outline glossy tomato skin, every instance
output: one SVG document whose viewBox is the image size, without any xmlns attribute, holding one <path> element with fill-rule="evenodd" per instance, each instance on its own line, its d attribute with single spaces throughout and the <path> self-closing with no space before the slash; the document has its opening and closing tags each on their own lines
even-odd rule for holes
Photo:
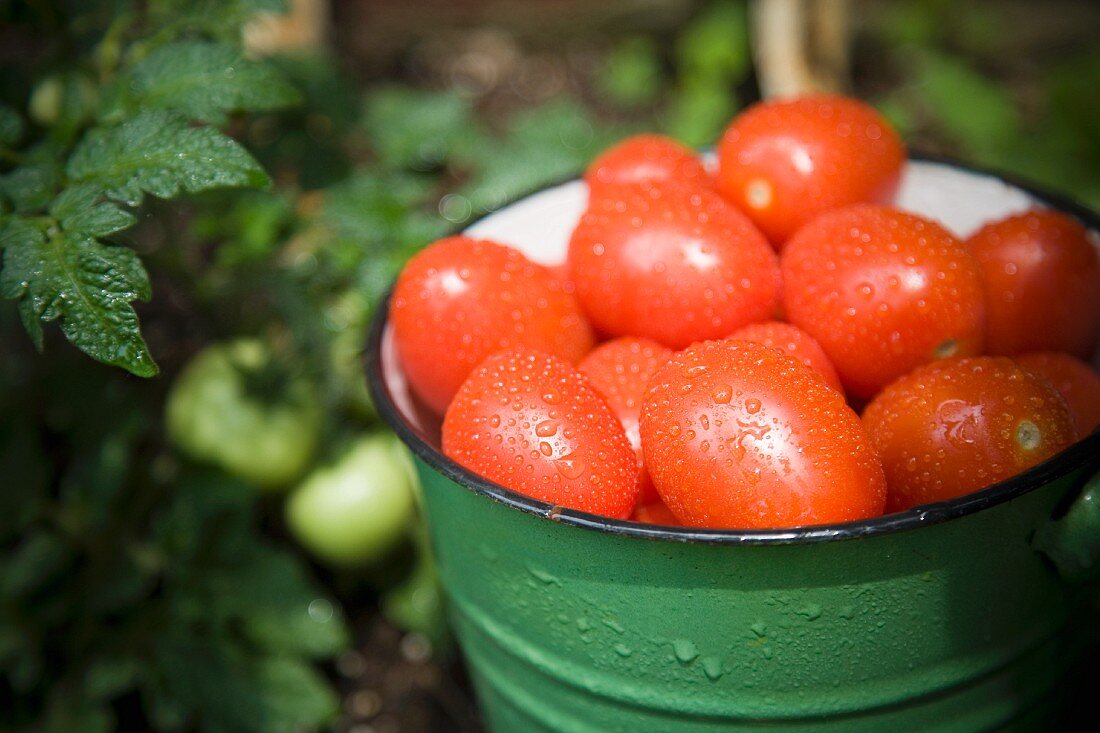
<svg viewBox="0 0 1100 733">
<path fill-rule="evenodd" d="M 611 337 L 628 335 L 649 338 L 671 348 L 682 348 L 695 341 L 722 337 L 738 327 L 770 317 L 778 300 L 780 281 L 776 255 L 750 221 L 711 191 L 666 181 L 618 187 L 615 195 L 593 198 L 572 235 L 567 257 L 578 300 L 595 329 Z"/>
<path fill-rule="evenodd" d="M 730 334 L 726 339 L 753 341 L 772 348 L 780 349 L 820 375 L 831 387 L 843 393 L 843 387 L 835 368 L 818 342 L 810 335 L 792 324 L 778 321 L 768 321 L 746 326 Z"/>
<path fill-rule="evenodd" d="M 1008 478 L 1051 457 L 1075 441 L 1076 429 L 1065 401 L 1049 383 L 1035 377 L 1005 357 L 976 357 L 942 360 L 919 368 L 888 386 L 866 408 L 862 417 L 886 472 L 889 490 L 887 510 L 895 511 L 965 495 Z"/>
<path fill-rule="evenodd" d="M 594 337 L 573 294 L 571 285 L 514 249 L 493 242 L 458 236 L 439 240 L 409 260 L 396 283 L 390 306 L 396 349 L 412 390 L 431 408 L 441 415 L 468 373 L 491 353 L 515 346 L 535 348 L 575 364 L 594 346 Z"/>
<path fill-rule="evenodd" d="M 655 503 L 639 504 L 632 515 L 630 520 L 641 523 L 665 526 L 681 526 L 680 522 L 667 506 L 658 500 Z"/>
<path fill-rule="evenodd" d="M 790 239 L 780 258 L 784 282 L 784 307 L 788 320 L 815 338 L 833 363 L 849 395 L 867 400 L 889 383 L 923 363 L 950 356 L 967 356 L 982 353 L 985 298 L 979 267 L 963 243 L 934 221 L 888 207 L 869 205 L 858 205 L 826 213 L 806 226 Z"/>
<path fill-rule="evenodd" d="M 629 337 L 622 337 L 601 344 L 586 356 L 577 367 L 587 376 L 593 388 L 603 397 L 620 422 L 637 457 L 639 485 L 639 503 L 646 505 L 660 500 L 645 468 L 639 429 L 641 406 L 651 376 L 675 353 L 652 340 Z"/>
<path fill-rule="evenodd" d="M 766 101 L 753 106 L 733 120 L 718 145 L 719 169 L 716 179 L 719 192 L 748 215 L 777 247 L 799 228 L 823 212 L 861 202 L 883 203 L 889 201 L 896 189 L 906 155 L 905 146 L 887 121 L 876 110 L 857 100 L 828 94 L 783 100 Z"/>
<path fill-rule="evenodd" d="M 1062 213 L 1046 210 L 1031 210 L 984 226 L 968 239 L 967 243 L 980 265 L 987 292 L 987 351 L 992 354 L 1009 355 L 1032 351 L 1061 351 L 1083 358 L 1089 358 L 1095 349 L 1100 331 L 1100 255 L 1080 223 Z"/>
<path fill-rule="evenodd" d="M 690 185 L 710 187 L 713 183 L 697 154 L 677 141 L 661 135 L 643 134 L 627 138 L 601 153 L 589 166 L 584 175 L 591 196 L 597 196 L 609 186 L 639 183 L 648 180 L 674 180 Z"/>
<path fill-rule="evenodd" d="M 1046 380 L 1055 387 L 1065 400 L 1075 420 L 1079 437 L 1087 435 L 1100 427 L 1100 375 L 1088 364 L 1068 354 L 1057 352 L 1034 352 L 1012 356 L 1013 360 L 1031 374 Z"/>
<path fill-rule="evenodd" d="M 505 487 L 546 502 L 614 518 L 628 518 L 635 506 L 638 492 L 636 458 L 617 419 L 583 374 L 561 359 L 535 351 L 521 349 L 498 352 L 484 361 L 462 385 L 443 418 L 442 451 L 461 465 Z"/>
<path fill-rule="evenodd" d="M 685 526 L 724 528 L 778 528 L 856 520 L 877 516 L 883 511 L 886 487 L 883 472 L 858 416 L 847 406 L 842 395 L 825 384 L 819 375 L 777 349 L 746 341 L 714 341 L 695 344 L 678 354 L 654 375 L 644 403 L 640 426 L 647 467 L 663 501 Z"/>
</svg>

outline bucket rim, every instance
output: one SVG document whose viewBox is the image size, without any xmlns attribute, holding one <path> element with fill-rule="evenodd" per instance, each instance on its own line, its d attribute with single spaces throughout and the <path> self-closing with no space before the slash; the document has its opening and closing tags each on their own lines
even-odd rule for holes
<svg viewBox="0 0 1100 733">
<path fill-rule="evenodd" d="M 1094 431 L 1051 458 L 1019 474 L 968 495 L 867 519 L 846 522 L 773 529 L 709 529 L 648 524 L 622 519 L 614 519 L 541 501 L 504 487 L 460 465 L 428 442 L 406 419 L 394 401 L 384 377 L 381 354 L 394 282 L 375 306 L 365 355 L 367 383 L 371 397 L 380 417 L 419 459 L 448 479 L 474 493 L 517 510 L 567 525 L 621 536 L 686 543 L 726 545 L 789 545 L 845 540 L 896 533 L 964 517 L 1026 495 L 1074 471 L 1096 464 L 1100 451 L 1100 428 Z M 912 152 L 907 160 L 937 164 L 995 178 L 1030 195 L 1039 204 L 1071 216 L 1093 231 L 1100 231 L 1100 215 L 1068 196 L 1050 191 L 1020 177 L 939 155 Z M 578 179 L 577 174 L 551 182 L 512 199 L 501 206 L 463 224 L 454 234 L 460 234 L 481 220 L 525 198 Z"/>
</svg>

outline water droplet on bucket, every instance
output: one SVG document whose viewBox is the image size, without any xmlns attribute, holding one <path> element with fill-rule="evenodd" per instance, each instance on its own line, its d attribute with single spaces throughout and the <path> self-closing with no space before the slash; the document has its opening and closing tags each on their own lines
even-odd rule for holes
<svg viewBox="0 0 1100 733">
<path fill-rule="evenodd" d="M 699 654 L 697 647 L 692 641 L 685 639 L 678 639 L 673 642 L 673 649 L 676 659 L 683 664 L 688 664 L 697 658 Z"/>
</svg>

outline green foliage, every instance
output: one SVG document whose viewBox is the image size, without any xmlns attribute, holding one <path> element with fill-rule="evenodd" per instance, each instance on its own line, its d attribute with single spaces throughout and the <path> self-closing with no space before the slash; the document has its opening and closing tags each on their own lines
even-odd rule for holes
<svg viewBox="0 0 1100 733">
<path fill-rule="evenodd" d="M 617 104 L 626 107 L 636 107 L 654 103 L 659 97 L 663 84 L 663 72 L 659 46 L 653 39 L 643 36 L 635 36 L 623 39 L 614 46 L 600 75 L 596 80 L 601 90 Z"/>
<path fill-rule="evenodd" d="M 51 221 L 40 228 L 24 219 L 13 219 L 0 235 L 0 244 L 4 249 L 4 267 L 0 274 L 0 296 L 18 300 L 23 323 L 39 350 L 43 344 L 42 321 L 60 320 L 64 335 L 79 348 L 103 363 L 126 367 L 138 376 L 152 376 L 158 370 L 138 330 L 137 317 L 129 304 L 133 299 L 148 300 L 151 294 L 148 278 L 136 255 L 131 249 L 103 244 L 99 239 L 131 225 L 133 217 L 110 204 L 94 204 L 98 192 L 89 187 L 72 187 L 60 194 L 50 208 Z"/>
<path fill-rule="evenodd" d="M 41 321 L 58 321 L 68 341 L 95 359 L 145 377 L 157 373 L 157 367 L 143 339 L 130 301 L 150 299 L 149 278 L 134 251 L 101 241 L 134 223 L 132 215 L 110 204 L 91 205 L 92 199 L 111 198 L 129 207 L 141 206 L 146 193 L 165 199 L 223 187 L 262 187 L 271 183 L 266 173 L 241 145 L 215 128 L 195 123 L 225 124 L 229 112 L 273 109 L 295 102 L 299 95 L 273 68 L 243 58 L 241 51 L 228 43 L 190 39 L 174 41 L 174 36 L 201 27 L 188 12 L 215 9 L 202 2 L 154 3 L 148 10 L 151 19 L 175 13 L 174 20 L 149 37 L 126 37 L 124 31 L 141 16 L 137 5 L 121 12 L 89 54 L 104 67 L 99 84 L 77 67 L 40 81 L 27 102 L 30 116 L 40 125 L 24 150 L 10 149 L 7 158 L 15 163 L 0 176 L 0 189 L 8 205 L 2 219 L 4 251 L 0 295 L 18 301 L 22 321 L 38 349 L 44 346 Z M 20 115 L 7 106 L 0 115 L 0 144 L 10 145 L 25 137 Z M 88 210 L 75 215 L 86 218 L 92 209 L 111 221 L 64 221 L 56 209 L 80 199 Z M 241 20 L 256 9 L 252 2 L 240 6 Z"/>
<path fill-rule="evenodd" d="M 1035 42 L 1056 23 L 1053 17 L 1035 17 L 1035 24 L 1048 30 L 1015 30 L 991 3 L 964 4 L 927 0 L 920 2 L 894 2 L 878 6 L 881 22 L 873 25 L 879 35 L 871 40 L 884 45 L 884 67 L 895 67 L 900 77 L 876 102 L 915 148 L 947 152 L 961 159 L 1019 175 L 1065 193 L 1094 207 L 1100 206 L 1100 148 L 1096 143 L 1095 89 L 1100 82 L 1099 56 L 1085 45 L 1077 52 L 1068 44 L 1047 48 Z M 1036 46 L 1021 50 L 1021 40 Z"/>
<path fill-rule="evenodd" d="M 744 3 L 727 0 L 714 0 L 695 18 L 678 33 L 675 45 L 675 61 L 677 80 L 664 115 L 664 127 L 670 135 L 692 146 L 712 145 L 738 109 L 736 87 L 745 81 L 751 72 L 746 10 Z"/>
<path fill-rule="evenodd" d="M 94 183 L 104 188 L 106 195 L 134 206 L 140 205 L 145 192 L 163 198 L 172 198 L 184 191 L 192 193 L 219 187 L 261 187 L 269 184 L 268 177 L 250 155 L 235 141 L 210 127 L 191 127 L 184 118 L 166 112 L 145 111 L 115 127 L 97 128 L 90 131 L 70 157 L 66 172 L 73 181 Z"/>
<path fill-rule="evenodd" d="M 191 119 L 218 125 L 225 124 L 228 113 L 241 110 L 258 111 L 277 109 L 297 103 L 300 99 L 299 92 L 268 65 L 245 59 L 239 50 L 229 45 L 209 42 L 182 41 L 159 47 L 118 77 L 106 91 L 108 98 L 100 112 L 101 119 L 110 120 L 125 117 L 143 109 L 173 110 Z"/>
<path fill-rule="evenodd" d="M 372 146 L 385 167 L 430 170 L 441 165 L 474 136 L 472 106 L 469 100 L 452 93 L 426 91 L 400 87 L 383 87 L 370 91 L 364 107 L 363 128 Z"/>
</svg>

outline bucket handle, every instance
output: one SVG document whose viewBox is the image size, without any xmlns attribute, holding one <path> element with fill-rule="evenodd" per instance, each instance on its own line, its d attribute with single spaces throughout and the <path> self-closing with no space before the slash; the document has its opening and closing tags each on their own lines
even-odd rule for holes
<svg viewBox="0 0 1100 733">
<path fill-rule="evenodd" d="M 1064 515 L 1058 519 L 1047 522 L 1036 532 L 1033 542 L 1034 547 L 1049 558 L 1063 577 L 1068 580 L 1082 582 L 1100 577 L 1100 472 L 1096 472 L 1085 484 Z"/>
</svg>

